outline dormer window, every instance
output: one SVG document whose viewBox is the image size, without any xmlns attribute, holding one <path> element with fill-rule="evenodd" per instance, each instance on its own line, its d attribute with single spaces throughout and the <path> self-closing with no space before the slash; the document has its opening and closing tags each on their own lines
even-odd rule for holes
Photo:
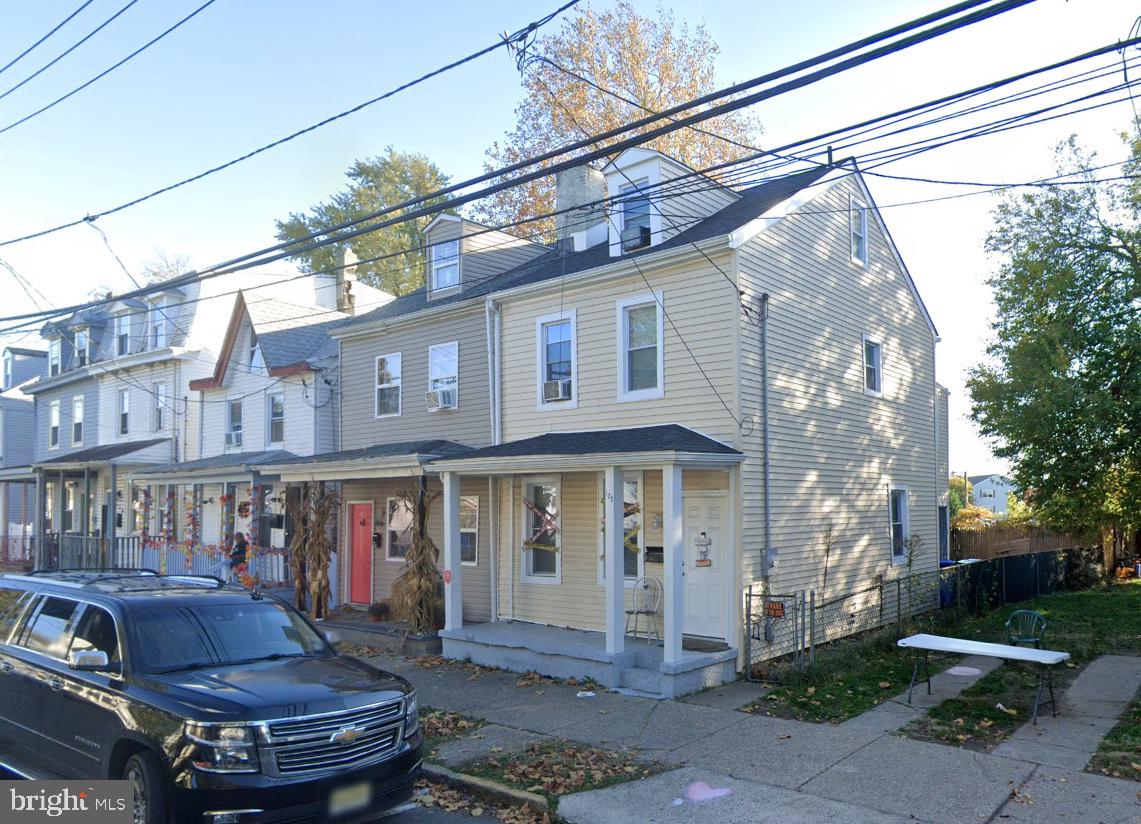
<svg viewBox="0 0 1141 824">
<path fill-rule="evenodd" d="M 432 292 L 457 287 L 460 283 L 459 262 L 459 240 L 452 240 L 439 243 L 430 247 L 429 278 L 429 287 Z"/>
<path fill-rule="evenodd" d="M 251 373 L 263 371 L 265 367 L 264 360 L 258 340 L 257 334 L 251 328 L 250 335 L 250 342 L 248 363 Z"/>
<path fill-rule="evenodd" d="M 130 353 L 131 314 L 122 314 L 115 317 L 114 325 L 115 325 L 116 356 L 124 356 Z"/>
<path fill-rule="evenodd" d="M 49 376 L 56 376 L 60 374 L 62 365 L 61 356 L 61 342 L 59 338 L 55 338 L 49 342 L 49 354 L 48 358 L 49 364 Z"/>
<path fill-rule="evenodd" d="M 90 333 L 85 329 L 80 329 L 75 331 L 74 340 L 74 364 L 75 368 L 83 367 L 93 360 L 90 356 Z"/>
<path fill-rule="evenodd" d="M 156 305 L 153 311 L 153 315 L 151 331 L 151 349 L 158 349 L 164 348 L 168 345 L 169 333 L 169 322 L 166 316 L 165 309 L 160 305 Z"/>
</svg>

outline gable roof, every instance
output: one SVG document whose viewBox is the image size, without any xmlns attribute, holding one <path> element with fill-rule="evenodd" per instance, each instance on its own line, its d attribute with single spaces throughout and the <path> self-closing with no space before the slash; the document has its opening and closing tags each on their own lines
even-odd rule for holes
<svg viewBox="0 0 1141 824">
<path fill-rule="evenodd" d="M 608 242 L 601 243 L 581 251 L 568 251 L 562 248 L 554 248 L 523 264 L 465 288 L 455 295 L 429 300 L 426 287 L 398 298 L 384 306 L 346 321 L 337 328 L 344 330 L 417 313 L 426 310 L 481 299 L 500 291 L 562 277 L 630 259 L 688 246 L 693 243 L 728 234 L 832 172 L 834 167 L 820 166 L 750 187 L 739 192 L 739 199 L 658 245 L 618 257 L 611 256 Z"/>
<path fill-rule="evenodd" d="M 239 290 L 212 376 L 191 381 L 190 388 L 196 390 L 216 388 L 222 384 L 244 321 L 248 318 L 256 336 L 269 377 L 279 377 L 310 371 L 316 362 L 336 354 L 338 345 L 329 335 L 330 331 L 351 316 L 343 312 L 312 306 L 303 306 L 272 298 L 246 299 L 245 291 Z"/>
<path fill-rule="evenodd" d="M 973 485 L 984 482 L 991 479 L 996 479 L 1001 483 L 1009 485 L 1013 485 L 1010 480 L 1000 473 L 992 473 L 980 475 L 968 476 L 968 481 Z"/>
</svg>

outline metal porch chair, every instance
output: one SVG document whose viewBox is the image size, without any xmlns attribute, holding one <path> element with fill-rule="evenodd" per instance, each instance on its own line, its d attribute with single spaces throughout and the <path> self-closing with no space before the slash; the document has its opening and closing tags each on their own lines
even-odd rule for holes
<svg viewBox="0 0 1141 824">
<path fill-rule="evenodd" d="M 635 580 L 632 590 L 632 607 L 626 610 L 626 633 L 638 638 L 639 620 L 644 616 L 648 619 L 649 627 L 643 631 L 647 640 L 651 637 L 661 641 L 657 618 L 662 602 L 662 585 L 656 577 L 642 577 Z M 631 619 L 633 623 L 633 632 L 631 633 Z"/>
<path fill-rule="evenodd" d="M 1032 644 L 1036 648 L 1041 648 L 1047 625 L 1045 618 L 1039 613 L 1031 610 L 1017 610 L 1011 614 L 1005 623 L 1009 645 Z"/>
</svg>

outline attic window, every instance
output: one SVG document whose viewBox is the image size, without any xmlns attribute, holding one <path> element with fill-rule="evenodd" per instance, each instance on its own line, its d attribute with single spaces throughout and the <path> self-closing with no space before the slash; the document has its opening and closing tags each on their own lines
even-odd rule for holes
<svg viewBox="0 0 1141 824">
<path fill-rule="evenodd" d="M 866 265 L 868 260 L 867 235 L 867 205 L 851 197 L 849 214 L 850 222 L 850 253 L 852 262 L 861 265 Z"/>
<path fill-rule="evenodd" d="M 264 370 L 265 364 L 263 356 L 256 333 L 251 329 L 250 340 L 249 359 L 248 364 L 251 372 Z"/>
<path fill-rule="evenodd" d="M 459 268 L 459 240 L 452 240 L 439 243 L 430 247 L 430 278 L 429 282 L 430 290 L 434 291 L 457 287 L 460 281 Z"/>
<path fill-rule="evenodd" d="M 638 249 L 650 245 L 651 225 L 651 207 L 649 198 L 643 193 L 648 185 L 648 180 L 644 178 L 621 187 L 620 191 L 623 220 L 622 245 L 624 250 Z"/>
</svg>

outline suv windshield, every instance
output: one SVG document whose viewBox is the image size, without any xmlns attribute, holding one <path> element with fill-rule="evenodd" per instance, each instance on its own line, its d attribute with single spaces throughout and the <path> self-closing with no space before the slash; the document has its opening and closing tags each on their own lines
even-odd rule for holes
<svg viewBox="0 0 1141 824">
<path fill-rule="evenodd" d="M 297 613 L 271 600 L 251 600 L 247 602 L 173 607 L 167 605 L 135 608 L 130 623 L 134 634 L 138 659 L 137 670 L 154 674 L 198 667 L 221 666 L 286 657 L 331 655 L 329 644 Z"/>
</svg>

